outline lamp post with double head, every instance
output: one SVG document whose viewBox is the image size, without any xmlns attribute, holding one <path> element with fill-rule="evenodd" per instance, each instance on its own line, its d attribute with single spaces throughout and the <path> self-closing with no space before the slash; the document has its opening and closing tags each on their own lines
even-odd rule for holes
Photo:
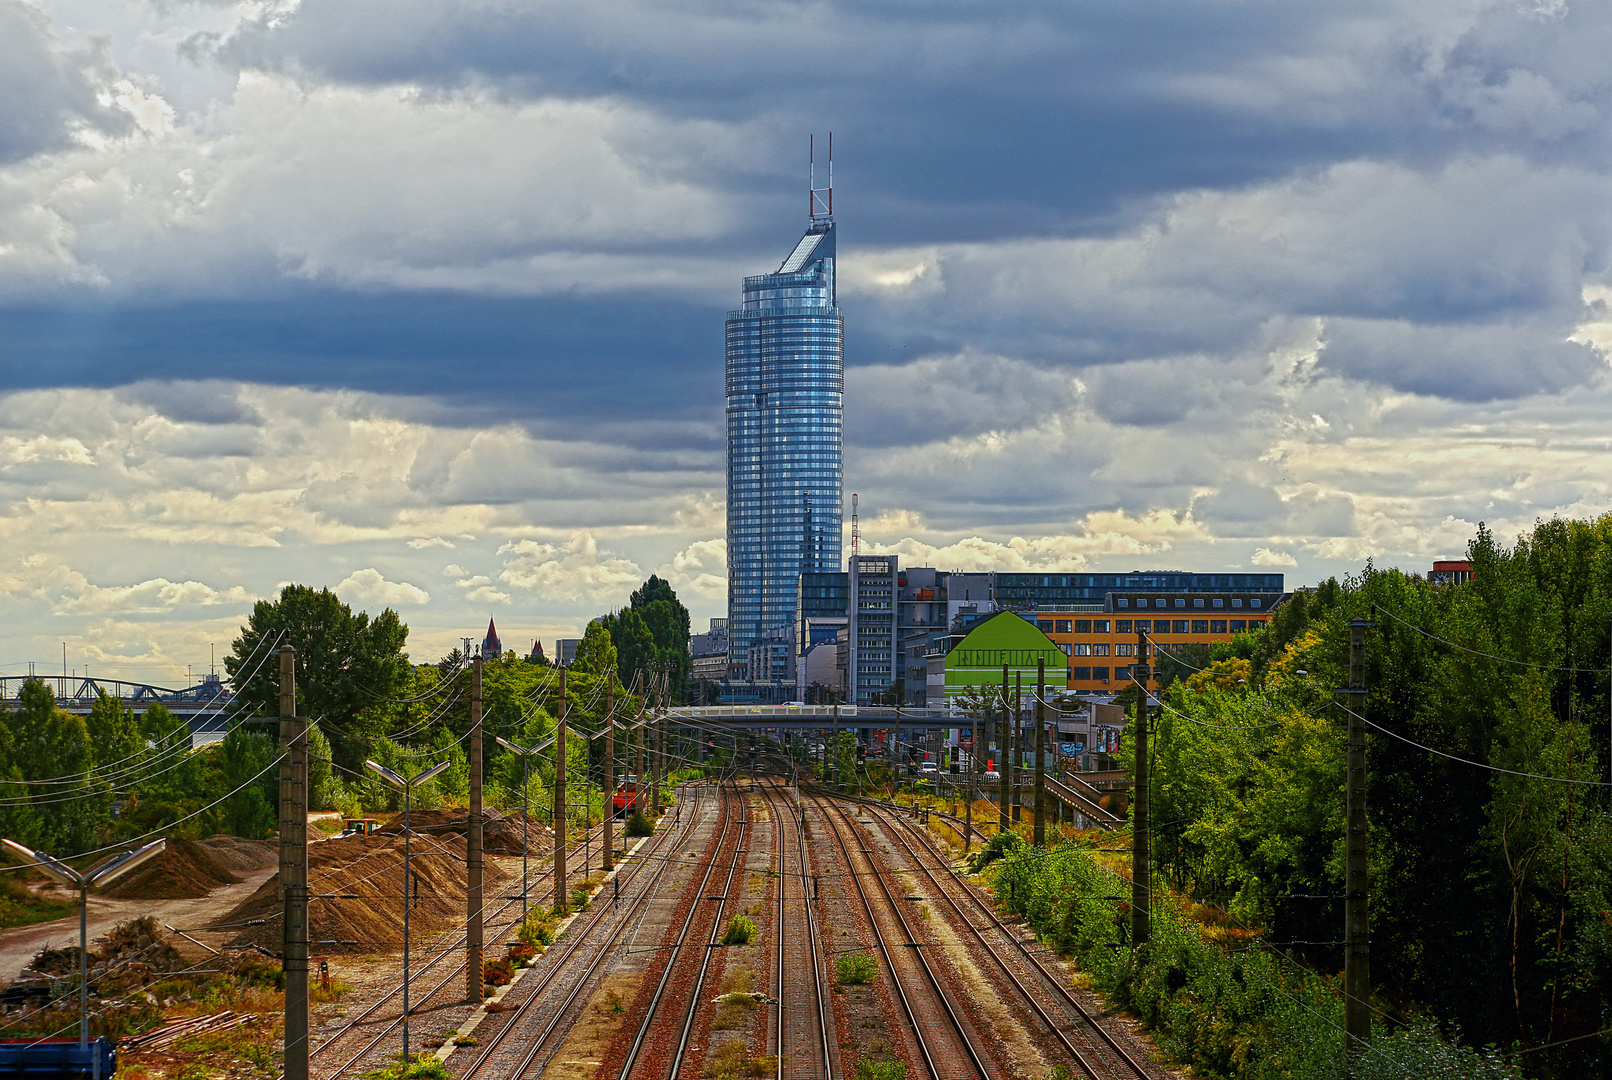
<svg viewBox="0 0 1612 1080">
<path fill-rule="evenodd" d="M 166 840 L 160 839 L 137 849 L 110 856 L 86 872 L 81 872 L 43 852 L 36 851 L 7 838 L 1 842 L 7 851 L 35 867 L 62 885 L 78 889 L 80 902 L 79 1010 L 80 1014 L 79 1046 L 82 1051 L 88 1049 L 87 969 L 87 892 L 92 887 L 105 884 L 137 867 L 165 850 Z M 99 1055 L 93 1064 L 93 1074 L 99 1080 Z"/>
<path fill-rule="evenodd" d="M 449 767 L 452 761 L 444 761 L 411 777 L 407 777 L 372 760 L 366 760 L 365 765 L 378 774 L 384 782 L 404 794 L 404 837 L 405 841 L 403 895 L 404 927 L 403 1012 L 402 1021 L 403 1057 L 405 1064 L 410 1061 L 409 1020 L 411 1008 L 409 990 L 410 964 L 410 910 L 412 905 L 411 884 L 411 844 L 410 815 L 413 789 L 429 781 Z"/>
</svg>

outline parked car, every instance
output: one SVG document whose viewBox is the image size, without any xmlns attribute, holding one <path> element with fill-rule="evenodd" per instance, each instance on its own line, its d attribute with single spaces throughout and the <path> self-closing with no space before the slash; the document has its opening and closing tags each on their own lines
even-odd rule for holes
<svg viewBox="0 0 1612 1080">
<path fill-rule="evenodd" d="M 938 774 L 939 770 L 936 764 L 930 762 L 926 762 L 921 765 L 919 772 L 925 775 Z"/>
<path fill-rule="evenodd" d="M 990 769 L 983 773 L 983 779 L 992 782 L 1000 782 L 1001 778 L 1000 772 L 994 769 Z"/>
</svg>

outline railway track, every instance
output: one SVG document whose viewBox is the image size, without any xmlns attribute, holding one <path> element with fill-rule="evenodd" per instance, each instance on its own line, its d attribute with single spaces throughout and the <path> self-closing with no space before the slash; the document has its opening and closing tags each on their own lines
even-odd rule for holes
<svg viewBox="0 0 1612 1080">
<path fill-rule="evenodd" d="M 773 782 L 765 788 L 774 824 L 774 864 L 777 869 L 773 968 L 775 1005 L 768 1049 L 777 1059 L 776 1080 L 831 1080 L 844 1071 L 836 1069 L 837 1056 L 831 1029 L 822 939 L 815 912 L 809 846 L 805 835 L 803 807 L 798 806 L 787 787 Z"/>
<path fill-rule="evenodd" d="M 812 799 L 834 836 L 867 919 L 894 996 L 906 1020 L 915 1062 L 931 1080 L 999 1080 L 1004 1074 L 991 1060 L 979 1033 L 924 954 L 925 944 L 915 935 L 874 856 L 841 803 L 832 798 L 814 795 Z"/>
<path fill-rule="evenodd" d="M 695 830 L 706 794 L 705 784 L 693 788 L 697 798 L 679 818 L 677 833 L 665 832 L 630 875 L 626 912 L 602 905 L 586 925 L 568 932 L 567 942 L 538 981 L 460 1075 L 461 1080 L 484 1077 L 523 1077 L 541 1070 L 549 1050 L 583 992 L 613 952 L 627 928 L 632 927 L 654 897 L 675 863 L 667 854 L 681 846 Z M 545 998 L 545 992 L 557 981 L 570 990 L 557 1000 Z M 576 963 L 584 962 L 580 972 Z"/>
<path fill-rule="evenodd" d="M 903 847 L 916 870 L 926 878 L 953 913 L 1017 993 L 1090 1080 L 1135 1076 L 1141 1080 L 1154 1080 L 1154 1075 L 1108 1032 L 1079 1001 L 967 883 L 959 880 L 934 842 L 905 817 L 878 801 L 858 801 L 888 826 L 887 832 Z M 1047 1009 L 1043 999 L 1048 993 L 1079 1019 L 1079 1032 L 1071 1033 Z M 1033 973 L 1032 978 L 1044 989 L 1036 994 L 1003 955 L 1004 950 Z M 922 852 L 911 843 L 913 835 L 920 839 Z"/>
<path fill-rule="evenodd" d="M 693 1032 L 712 958 L 722 931 L 722 916 L 746 853 L 749 823 L 744 797 L 723 787 L 721 831 L 711 851 L 698 887 L 685 894 L 688 909 L 667 949 L 656 986 L 644 1005 L 642 1021 L 617 1070 L 618 1080 L 675 1080 L 689 1070 Z M 727 866 L 720 893 L 710 891 L 719 866 Z"/>
<path fill-rule="evenodd" d="M 384 1041 L 400 1031 L 403 1019 L 400 1003 L 396 1015 L 372 1021 L 386 1025 L 377 1030 L 370 1030 L 364 1025 L 387 1005 L 400 1002 L 403 987 L 400 983 L 310 1050 L 310 1062 L 326 1057 L 343 1041 L 359 1047 L 325 1076 L 330 1080 L 335 1080 L 348 1075 Z M 411 971 L 409 981 L 410 992 L 418 993 L 425 986 L 423 994 L 410 1003 L 410 1015 L 416 1016 L 428 1010 L 430 1002 L 447 988 L 454 987 L 449 993 L 458 993 L 457 987 L 462 985 L 466 964 L 461 951 L 467 935 L 461 926 L 454 940 Z M 497 942 L 520 925 L 521 915 L 504 923 L 499 922 L 511 908 L 519 908 L 520 896 L 513 896 L 506 899 L 487 915 L 487 941 Z M 579 839 L 567 850 L 572 854 L 602 847 L 603 831 L 601 827 L 590 831 L 586 839 Z M 445 976 L 428 985 L 423 984 L 437 965 L 455 955 L 461 958 Z M 534 887 L 553 878 L 551 865 L 527 879 L 527 896 L 534 895 Z"/>
</svg>

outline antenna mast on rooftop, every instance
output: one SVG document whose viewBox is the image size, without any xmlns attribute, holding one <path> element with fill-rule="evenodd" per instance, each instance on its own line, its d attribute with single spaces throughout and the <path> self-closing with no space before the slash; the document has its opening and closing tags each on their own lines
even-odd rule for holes
<svg viewBox="0 0 1612 1080">
<path fill-rule="evenodd" d="M 832 132 L 829 132 L 828 143 L 827 186 L 819 189 L 815 184 L 815 135 L 809 136 L 809 218 L 812 223 L 832 221 L 833 212 L 832 203 Z"/>
</svg>

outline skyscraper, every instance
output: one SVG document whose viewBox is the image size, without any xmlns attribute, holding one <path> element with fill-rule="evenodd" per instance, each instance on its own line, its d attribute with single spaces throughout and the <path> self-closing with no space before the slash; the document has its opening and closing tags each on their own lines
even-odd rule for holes
<svg viewBox="0 0 1612 1080">
<path fill-rule="evenodd" d="M 836 301 L 835 234 L 830 188 L 812 189 L 809 228 L 776 272 L 744 278 L 742 309 L 728 313 L 726 326 L 727 518 L 729 656 L 742 663 L 752 644 L 772 629 L 793 624 L 798 577 L 804 571 L 837 569 L 840 565 L 842 508 L 843 320 Z"/>
</svg>

